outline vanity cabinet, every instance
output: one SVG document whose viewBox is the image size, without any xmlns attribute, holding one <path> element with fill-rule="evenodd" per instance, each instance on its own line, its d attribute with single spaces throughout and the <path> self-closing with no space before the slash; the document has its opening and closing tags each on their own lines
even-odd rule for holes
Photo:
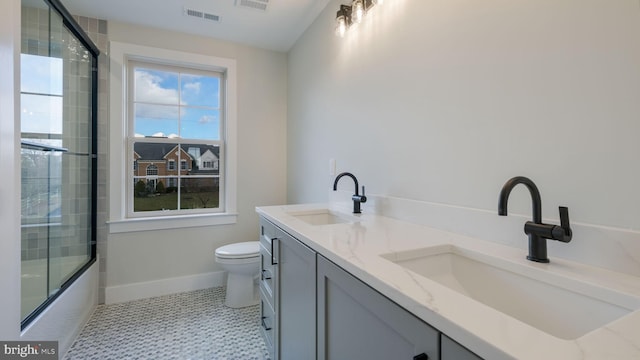
<svg viewBox="0 0 640 360">
<path fill-rule="evenodd" d="M 439 359 L 439 332 L 325 258 L 318 254 L 317 267 L 317 310 L 318 344 L 317 359 Z"/>
<path fill-rule="evenodd" d="M 261 255 L 262 259 L 260 285 L 262 326 L 261 330 L 272 360 L 285 359 L 303 360 L 308 359 L 329 360 L 338 359 L 363 360 L 377 359 L 438 360 L 482 360 L 476 355 L 438 331 L 346 271 L 330 261 L 261 216 Z"/>
<path fill-rule="evenodd" d="M 261 219 L 261 245 L 262 267 L 261 272 L 262 332 L 268 347 L 272 359 L 292 359 L 299 360 L 315 358 L 315 351 L 316 328 L 315 324 L 316 310 L 316 290 L 315 286 L 316 270 L 316 253 L 308 247 L 284 231 L 265 219 Z"/>
</svg>

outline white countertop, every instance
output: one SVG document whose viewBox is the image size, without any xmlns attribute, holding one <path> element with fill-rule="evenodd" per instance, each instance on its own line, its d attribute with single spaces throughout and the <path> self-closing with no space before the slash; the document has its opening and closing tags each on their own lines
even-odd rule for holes
<svg viewBox="0 0 640 360">
<path fill-rule="evenodd" d="M 384 258 L 379 255 L 406 251 L 436 245 L 454 245 L 509 261 L 538 274 L 542 271 L 560 275 L 574 281 L 597 286 L 640 299 L 640 278 L 574 262 L 557 259 L 548 264 L 535 263 L 525 259 L 525 253 L 519 249 L 378 215 L 364 214 L 356 215 L 344 214 L 355 221 L 329 225 L 312 225 L 295 217 L 290 213 L 326 209 L 329 205 L 310 204 L 258 207 L 256 211 L 304 243 L 415 315 L 485 359 L 640 359 L 640 309 L 573 340 L 558 338 L 463 295 L 425 277 L 420 276 Z"/>
</svg>

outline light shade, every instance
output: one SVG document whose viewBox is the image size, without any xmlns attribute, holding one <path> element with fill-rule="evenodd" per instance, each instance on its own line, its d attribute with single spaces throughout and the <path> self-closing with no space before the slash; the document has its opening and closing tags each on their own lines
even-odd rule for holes
<svg viewBox="0 0 640 360">
<path fill-rule="evenodd" d="M 341 5 L 339 10 L 337 11 L 336 18 L 336 27 L 335 31 L 337 36 L 344 37 L 345 32 L 351 24 L 351 7 L 346 5 Z"/>
<path fill-rule="evenodd" d="M 361 22 L 365 12 L 365 7 L 364 0 L 354 0 L 352 4 L 352 19 L 354 23 L 359 23 Z"/>
</svg>

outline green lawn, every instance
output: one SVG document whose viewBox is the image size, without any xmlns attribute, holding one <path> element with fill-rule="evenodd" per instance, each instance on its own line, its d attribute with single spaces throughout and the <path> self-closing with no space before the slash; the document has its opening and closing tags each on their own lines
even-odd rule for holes
<svg viewBox="0 0 640 360">
<path fill-rule="evenodd" d="M 134 197 L 134 211 L 138 212 L 142 211 L 177 210 L 178 194 L 175 192 L 167 194 L 156 194 L 146 197 Z M 219 206 L 219 192 L 203 192 L 199 193 L 195 192 L 181 193 L 181 209 L 215 208 Z"/>
</svg>

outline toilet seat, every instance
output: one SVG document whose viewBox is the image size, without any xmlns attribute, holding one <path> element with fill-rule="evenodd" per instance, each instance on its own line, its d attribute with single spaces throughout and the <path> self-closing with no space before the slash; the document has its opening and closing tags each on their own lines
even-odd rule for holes
<svg viewBox="0 0 640 360">
<path fill-rule="evenodd" d="M 231 244 L 220 247 L 215 250 L 215 256 L 221 259 L 243 259 L 259 257 L 260 253 L 260 245 L 258 241 L 252 241 L 248 242 L 243 242 Z"/>
</svg>

